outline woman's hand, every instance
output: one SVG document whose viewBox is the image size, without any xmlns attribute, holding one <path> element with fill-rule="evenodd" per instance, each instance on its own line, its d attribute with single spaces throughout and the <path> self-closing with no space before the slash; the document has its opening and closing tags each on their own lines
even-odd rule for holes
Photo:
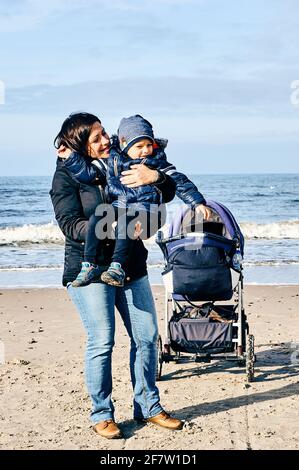
<svg viewBox="0 0 299 470">
<path fill-rule="evenodd" d="M 209 208 L 202 204 L 199 204 L 196 208 L 195 210 L 197 214 L 202 214 L 204 220 L 209 220 L 211 216 L 211 210 Z"/>
<path fill-rule="evenodd" d="M 57 156 L 60 158 L 67 159 L 71 155 L 72 151 L 68 148 L 61 144 L 57 151 Z"/>
<path fill-rule="evenodd" d="M 134 188 L 136 187 L 154 183 L 158 181 L 159 175 L 158 171 L 156 170 L 149 169 L 146 165 L 142 164 L 137 164 L 131 166 L 130 170 L 124 171 L 120 179 L 121 183 L 125 185 L 130 188 Z"/>
</svg>

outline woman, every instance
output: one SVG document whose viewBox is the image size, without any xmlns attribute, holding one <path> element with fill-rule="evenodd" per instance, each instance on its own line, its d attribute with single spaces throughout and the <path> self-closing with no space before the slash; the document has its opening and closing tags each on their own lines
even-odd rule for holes
<svg viewBox="0 0 299 470">
<path fill-rule="evenodd" d="M 71 284 L 80 272 L 84 248 L 84 241 L 89 217 L 93 214 L 97 206 L 106 202 L 103 189 L 104 181 L 93 185 L 78 184 L 70 175 L 63 161 L 73 151 L 94 158 L 102 165 L 109 154 L 110 140 L 98 117 L 87 113 L 79 113 L 68 116 L 54 142 L 59 155 L 50 193 L 57 222 L 65 236 L 65 257 L 63 283 L 78 310 L 87 334 L 87 345 L 85 361 L 85 372 L 86 382 L 93 406 L 91 420 L 97 433 L 106 438 L 118 438 L 122 436 L 121 431 L 114 420 L 114 407 L 111 399 L 112 387 L 111 359 L 114 344 L 115 322 L 114 310 L 116 305 L 131 340 L 130 363 L 131 378 L 134 394 L 134 419 L 138 421 L 150 422 L 168 429 L 176 430 L 182 428 L 183 424 L 180 420 L 171 417 L 163 409 L 160 403 L 159 392 L 155 384 L 156 359 L 156 347 L 158 331 L 155 307 L 148 279 L 146 266 L 147 252 L 141 240 L 135 240 L 127 271 L 126 282 L 124 288 L 118 288 L 98 282 L 94 282 L 87 286 L 74 288 Z M 175 187 L 170 177 L 161 174 L 142 165 L 135 165 L 135 167 L 123 173 L 122 183 L 132 187 L 154 183 L 162 192 L 166 203 L 174 197 Z M 113 240 L 107 240 L 99 249 L 98 264 L 105 269 L 109 266 L 113 250 Z"/>
</svg>

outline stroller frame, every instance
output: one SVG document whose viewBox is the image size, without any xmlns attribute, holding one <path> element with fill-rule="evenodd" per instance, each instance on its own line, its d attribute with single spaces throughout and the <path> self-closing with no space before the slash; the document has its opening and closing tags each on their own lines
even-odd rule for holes
<svg viewBox="0 0 299 470">
<path fill-rule="evenodd" d="M 224 360 L 236 362 L 238 366 L 245 367 L 246 377 L 247 382 L 254 382 L 254 364 L 256 360 L 254 352 L 254 336 L 249 333 L 249 325 L 245 314 L 244 301 L 244 296 L 243 269 L 241 264 L 238 281 L 233 287 L 233 295 L 229 302 L 236 304 L 234 309 L 237 317 L 232 324 L 233 331 L 232 346 L 233 351 L 223 353 L 205 351 L 193 353 L 176 351 L 171 345 L 171 339 L 169 326 L 171 317 L 178 313 L 179 308 L 190 305 L 194 307 L 200 307 L 206 303 L 201 300 L 191 301 L 187 298 L 180 300 L 173 298 L 173 294 L 165 288 L 165 305 L 164 328 L 164 339 L 160 335 L 158 339 L 158 355 L 156 373 L 156 379 L 161 381 L 163 362 L 168 363 L 172 361 L 176 363 L 191 362 L 198 362 L 209 363 L 213 360 Z M 166 258 L 166 243 L 175 239 L 183 238 L 184 234 L 168 238 L 163 238 L 162 231 L 158 232 L 156 241 Z M 235 240 L 236 248 L 239 248 L 239 240 Z M 216 305 L 216 301 L 210 301 L 211 305 Z"/>
</svg>

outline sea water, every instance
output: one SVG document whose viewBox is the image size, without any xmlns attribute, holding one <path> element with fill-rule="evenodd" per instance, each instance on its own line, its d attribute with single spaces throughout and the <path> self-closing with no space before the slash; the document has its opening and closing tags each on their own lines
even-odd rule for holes
<svg viewBox="0 0 299 470">
<path fill-rule="evenodd" d="M 244 271 L 245 283 L 266 284 L 299 284 L 299 174 L 256 174 L 226 175 L 188 175 L 206 198 L 219 202 L 227 206 L 236 218 L 245 237 L 245 248 Z M 61 282 L 64 252 L 64 238 L 56 222 L 49 194 L 51 186 L 51 176 L 36 177 L 0 177 L 0 287 L 61 287 Z M 161 283 L 161 273 L 164 265 L 162 253 L 153 238 L 145 243 L 149 253 L 148 261 L 149 275 L 152 283 Z M 167 223 L 170 223 L 182 202 L 176 198 L 166 206 L 168 211 Z"/>
</svg>

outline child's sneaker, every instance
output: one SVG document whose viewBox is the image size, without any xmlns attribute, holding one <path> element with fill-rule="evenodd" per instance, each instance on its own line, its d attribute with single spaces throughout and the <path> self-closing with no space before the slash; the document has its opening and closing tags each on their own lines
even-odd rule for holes
<svg viewBox="0 0 299 470">
<path fill-rule="evenodd" d="M 121 264 L 116 262 L 112 262 L 109 267 L 107 271 L 103 272 L 101 276 L 101 280 L 107 284 L 120 287 L 124 286 L 125 273 L 123 269 L 121 268 Z"/>
<path fill-rule="evenodd" d="M 88 262 L 82 262 L 82 266 L 81 270 L 76 279 L 72 282 L 72 286 L 75 287 L 80 287 L 85 286 L 91 283 L 91 281 L 95 280 L 100 278 L 101 271 L 99 267 L 98 266 Z"/>
</svg>

